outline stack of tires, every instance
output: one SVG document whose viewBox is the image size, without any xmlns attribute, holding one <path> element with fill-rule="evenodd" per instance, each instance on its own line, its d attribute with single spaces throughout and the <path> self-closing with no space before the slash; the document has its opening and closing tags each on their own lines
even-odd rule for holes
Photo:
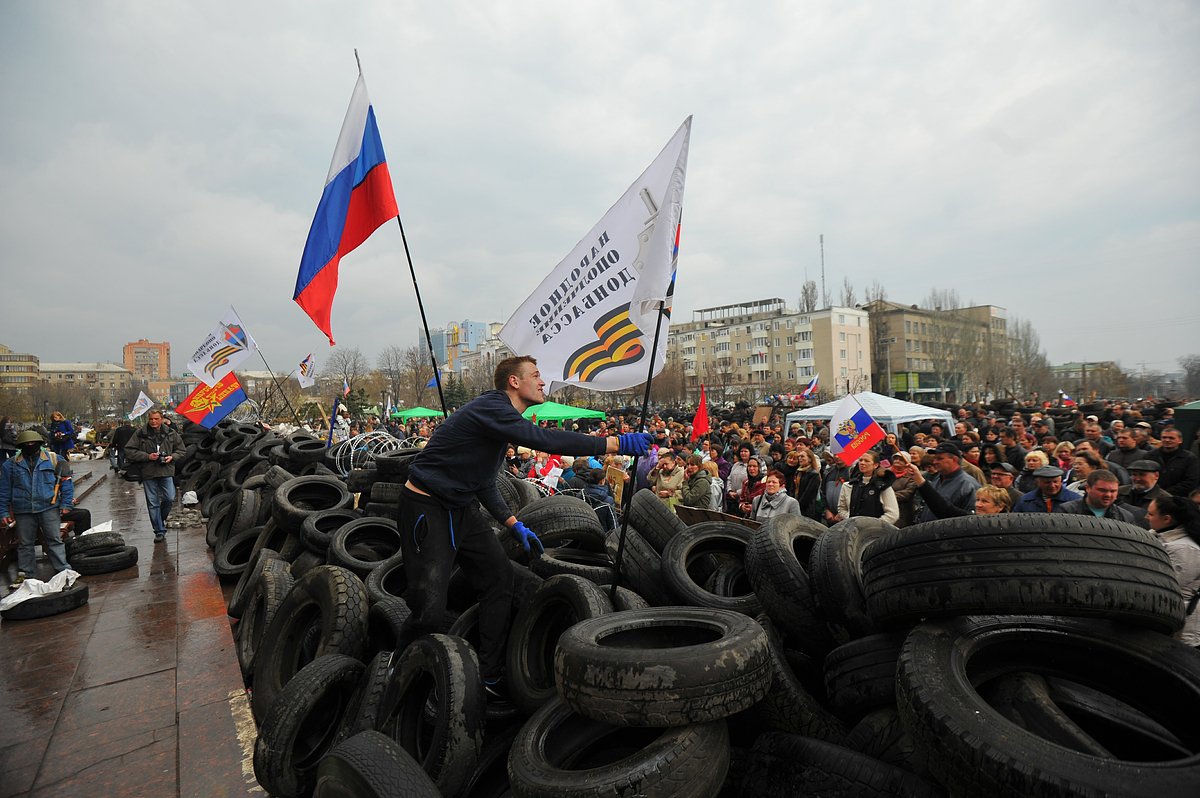
<svg viewBox="0 0 1200 798">
<path fill-rule="evenodd" d="M 216 546 L 243 545 L 220 559 L 243 564 L 231 602 L 238 651 L 259 729 L 253 762 L 260 782 L 272 795 L 626 795 L 733 796 L 786 795 L 1193 795 L 1200 780 L 1200 654 L 1171 639 L 1185 611 L 1169 561 L 1152 534 L 1124 524 L 1075 516 L 1015 515 L 953 519 L 898 530 L 874 519 L 852 519 L 829 528 L 793 515 L 774 519 L 756 531 L 713 521 L 687 527 L 648 491 L 633 496 L 627 531 L 607 534 L 587 503 L 567 496 L 542 496 L 528 483 L 501 475 L 497 484 L 511 510 L 543 539 L 547 553 L 531 560 L 497 524 L 516 585 L 506 656 L 510 700 L 489 699 L 480 683 L 476 597 L 463 573 L 452 575 L 442 630 L 400 646 L 407 583 L 393 513 L 409 455 L 337 475 L 301 476 L 288 439 L 267 446 L 264 465 L 241 461 L 273 439 L 268 435 L 245 441 L 251 450 L 234 459 L 232 446 L 198 444 L 215 454 L 195 473 Z"/>
<path fill-rule="evenodd" d="M 138 561 L 138 548 L 127 545 L 122 535 L 116 532 L 94 532 L 86 535 L 72 537 L 65 542 L 66 554 L 70 567 L 82 575 L 95 575 L 119 571 L 136 565 Z"/>
</svg>

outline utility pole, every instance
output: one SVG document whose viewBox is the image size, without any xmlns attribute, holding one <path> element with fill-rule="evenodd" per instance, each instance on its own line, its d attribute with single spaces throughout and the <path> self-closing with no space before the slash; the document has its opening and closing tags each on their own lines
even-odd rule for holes
<svg viewBox="0 0 1200 798">
<path fill-rule="evenodd" d="M 819 239 L 820 247 L 821 269 L 821 278 L 822 300 L 826 308 L 831 306 L 826 288 L 825 271 L 823 240 L 823 234 L 820 234 Z"/>
</svg>

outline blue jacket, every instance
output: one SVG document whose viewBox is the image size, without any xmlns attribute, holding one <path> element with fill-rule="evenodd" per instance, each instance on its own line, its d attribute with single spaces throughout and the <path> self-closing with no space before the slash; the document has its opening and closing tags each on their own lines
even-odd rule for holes
<svg viewBox="0 0 1200 798">
<path fill-rule="evenodd" d="M 1046 499 L 1040 495 L 1039 491 L 1035 489 L 1023 495 L 1013 508 L 1013 513 L 1026 512 L 1043 513 L 1047 512 L 1046 505 Z M 1064 487 L 1058 494 L 1050 499 L 1054 512 L 1059 512 L 1058 508 L 1065 503 L 1083 499 L 1082 495 Z"/>
<path fill-rule="evenodd" d="M 64 452 L 74 447 L 76 443 L 76 432 L 72 423 L 69 420 L 65 419 L 61 421 L 54 421 L 50 427 L 51 439 L 51 447 L 56 451 Z M 61 433 L 62 437 L 57 439 L 55 436 Z"/>
<path fill-rule="evenodd" d="M 0 469 L 0 515 L 9 516 L 19 513 L 37 513 L 53 508 L 71 507 L 73 499 L 73 488 L 68 461 L 43 448 L 35 461 L 30 461 L 22 453 L 5 461 Z"/>
</svg>

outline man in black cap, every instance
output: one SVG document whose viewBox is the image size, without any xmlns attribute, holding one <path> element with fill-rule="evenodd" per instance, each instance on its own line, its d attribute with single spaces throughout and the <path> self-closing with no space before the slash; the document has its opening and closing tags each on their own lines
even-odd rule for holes
<svg viewBox="0 0 1200 798">
<path fill-rule="evenodd" d="M 933 468 L 938 474 L 933 480 L 927 481 L 918 464 L 910 463 L 908 474 L 916 485 L 922 501 L 922 506 L 916 517 L 917 522 L 924 522 L 941 518 L 971 515 L 974 511 L 975 495 L 980 484 L 961 469 L 961 454 L 958 446 L 951 441 L 941 441 L 933 451 Z"/>
<path fill-rule="evenodd" d="M 1006 490 L 1011 498 L 1014 507 L 1023 495 L 1013 487 L 1017 472 L 1011 464 L 1005 461 L 993 466 L 989 474 L 989 481 L 991 485 Z"/>
<path fill-rule="evenodd" d="M 1054 466 L 1044 466 L 1032 472 L 1038 488 L 1023 495 L 1014 507 L 1012 512 L 1031 512 L 1052 513 L 1063 503 L 1082 499 L 1082 495 L 1062 487 L 1063 470 Z"/>
<path fill-rule="evenodd" d="M 1117 503 L 1120 485 L 1118 479 L 1112 472 L 1102 469 L 1090 472 L 1086 480 L 1085 494 L 1082 498 L 1063 503 L 1055 507 L 1054 512 L 1058 513 L 1083 515 L 1120 521 L 1132 524 L 1137 523 L 1134 514 Z"/>
<path fill-rule="evenodd" d="M 1132 512 L 1140 525 L 1149 528 L 1145 519 L 1146 511 L 1151 501 L 1169 494 L 1158 485 L 1160 466 L 1155 460 L 1143 459 L 1130 463 L 1129 470 L 1132 484 L 1121 486 L 1117 499 Z"/>
</svg>

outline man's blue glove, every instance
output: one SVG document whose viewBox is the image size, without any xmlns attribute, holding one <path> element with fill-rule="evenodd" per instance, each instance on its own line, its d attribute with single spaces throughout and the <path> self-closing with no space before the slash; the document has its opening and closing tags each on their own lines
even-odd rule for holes
<svg viewBox="0 0 1200 798">
<path fill-rule="evenodd" d="M 544 547 L 537 535 L 521 522 L 517 521 L 509 530 L 521 544 L 525 552 L 532 554 L 540 554 L 544 553 Z"/>
<path fill-rule="evenodd" d="M 617 454 L 624 455 L 644 456 L 648 454 L 650 445 L 654 442 L 654 436 L 649 433 L 625 433 L 618 435 L 619 445 Z"/>
</svg>

